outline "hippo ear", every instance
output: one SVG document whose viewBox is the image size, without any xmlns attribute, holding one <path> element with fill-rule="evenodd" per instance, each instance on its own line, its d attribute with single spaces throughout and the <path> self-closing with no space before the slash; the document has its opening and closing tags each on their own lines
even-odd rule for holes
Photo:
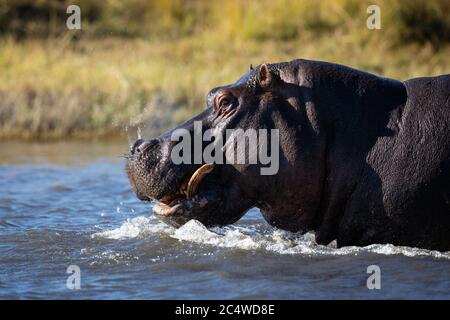
<svg viewBox="0 0 450 320">
<path fill-rule="evenodd" d="M 276 85 L 281 83 L 281 80 L 278 75 L 273 72 L 269 67 L 267 64 L 262 64 L 259 69 L 258 72 L 257 79 L 260 86 L 265 89 L 270 89 L 276 87 Z"/>
<path fill-rule="evenodd" d="M 270 70 L 267 64 L 262 64 L 260 67 L 258 75 L 258 80 L 259 84 L 263 87 L 268 87 L 271 83 L 272 79 L 272 75 Z"/>
</svg>

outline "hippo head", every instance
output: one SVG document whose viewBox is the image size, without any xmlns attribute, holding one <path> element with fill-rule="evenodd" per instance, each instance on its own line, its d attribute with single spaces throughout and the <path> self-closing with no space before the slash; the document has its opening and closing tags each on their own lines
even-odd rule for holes
<svg viewBox="0 0 450 320">
<path fill-rule="evenodd" d="M 323 176 L 322 165 L 323 144 L 319 130 L 314 124 L 316 115 L 312 109 L 308 111 L 305 98 L 309 94 L 296 83 L 295 70 L 284 64 L 263 64 L 249 71 L 233 84 L 212 89 L 206 97 L 206 110 L 158 137 L 147 140 L 140 139 L 135 142 L 127 158 L 126 171 L 133 190 L 139 199 L 146 201 L 155 200 L 153 214 L 167 223 L 178 227 L 191 219 L 197 219 L 207 226 L 219 226 L 234 223 L 253 207 L 259 207 L 268 222 L 284 229 L 295 231 L 309 229 L 313 224 L 320 197 L 320 188 Z"/>
</svg>

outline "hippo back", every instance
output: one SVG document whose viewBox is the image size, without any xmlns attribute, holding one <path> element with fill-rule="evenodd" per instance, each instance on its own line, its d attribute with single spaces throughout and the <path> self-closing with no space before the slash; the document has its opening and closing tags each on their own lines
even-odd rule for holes
<svg viewBox="0 0 450 320">
<path fill-rule="evenodd" d="M 378 221 L 386 221 L 392 228 L 386 228 L 386 238 L 395 243 L 401 243 L 405 245 L 431 247 L 446 250 L 450 249 L 450 106 L 450 75 L 412 79 L 405 82 L 407 93 L 407 103 L 392 114 L 387 127 L 395 133 L 390 137 L 384 137 L 379 139 L 367 157 L 367 161 L 369 165 L 380 179 L 382 194 L 382 208 L 386 218 Z"/>
</svg>

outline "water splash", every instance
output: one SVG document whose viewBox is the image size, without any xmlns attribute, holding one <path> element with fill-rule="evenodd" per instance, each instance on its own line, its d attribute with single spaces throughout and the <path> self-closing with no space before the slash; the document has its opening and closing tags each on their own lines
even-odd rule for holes
<svg viewBox="0 0 450 320">
<path fill-rule="evenodd" d="M 126 125 L 125 130 L 127 136 L 128 144 L 130 148 L 130 150 L 132 149 L 134 142 L 133 143 L 131 136 L 130 138 L 130 134 L 128 126 L 127 127 Z M 136 134 L 137 138 L 136 138 L 137 140 L 142 139 L 142 129 L 139 125 L 136 130 Z"/>
<path fill-rule="evenodd" d="M 410 247 L 396 246 L 389 244 L 375 244 L 364 247 L 353 246 L 337 248 L 335 242 L 325 246 L 316 243 L 314 233 L 299 234 L 272 228 L 264 230 L 258 230 L 257 226 L 243 226 L 235 225 L 208 229 L 203 224 L 196 220 L 191 220 L 177 230 L 155 219 L 140 216 L 132 219 L 128 219 L 118 228 L 93 234 L 92 237 L 120 240 L 145 237 L 163 234 L 177 240 L 209 245 L 224 248 L 231 248 L 245 250 L 262 250 L 282 254 L 297 254 L 309 256 L 333 256 L 356 255 L 364 253 L 373 253 L 383 255 L 403 255 L 409 257 L 430 257 L 442 259 L 450 259 L 450 252 L 442 252 Z"/>
<path fill-rule="evenodd" d="M 130 219 L 128 219 L 119 227 L 115 229 L 94 233 L 90 238 L 103 238 L 107 239 L 120 240 L 136 238 L 142 238 L 151 234 L 164 233 L 170 233 L 172 230 L 172 228 L 162 223 L 158 223 L 155 219 L 142 216 L 140 216 Z"/>
<path fill-rule="evenodd" d="M 140 126 L 138 126 L 137 129 L 137 137 L 138 141 L 140 139 L 142 139 L 142 130 Z"/>
<path fill-rule="evenodd" d="M 126 125 L 125 130 L 127 136 L 128 144 L 131 151 L 133 144 L 130 136 L 128 125 L 127 127 Z"/>
</svg>

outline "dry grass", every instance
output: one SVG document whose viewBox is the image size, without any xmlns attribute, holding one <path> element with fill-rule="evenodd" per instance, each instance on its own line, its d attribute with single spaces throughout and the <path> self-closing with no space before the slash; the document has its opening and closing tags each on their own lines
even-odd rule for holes
<svg viewBox="0 0 450 320">
<path fill-rule="evenodd" d="M 386 76 L 401 79 L 427 75 L 435 75 L 449 72 L 450 44 L 442 39 L 426 41 L 419 37 L 426 37 L 428 29 L 412 32 L 406 23 L 417 21 L 412 5 L 404 9 L 397 1 L 388 6 L 386 1 L 374 1 L 382 6 L 383 30 L 371 31 L 365 28 L 367 3 L 349 0 L 334 1 L 271 1 L 255 2 L 229 1 L 219 8 L 215 1 L 207 8 L 196 8 L 189 24 L 184 16 L 174 20 L 170 7 L 158 23 L 159 30 L 169 30 L 171 25 L 175 31 L 169 35 L 163 33 L 145 37 L 113 37 L 101 38 L 82 35 L 78 41 L 74 41 L 70 32 L 65 32 L 56 37 L 27 39 L 22 41 L 14 40 L 12 36 L 4 36 L 0 42 L 0 138 L 38 138 L 89 137 L 122 133 L 137 126 L 143 126 L 153 133 L 161 130 L 190 116 L 204 107 L 204 96 L 210 88 L 234 81 L 247 70 L 250 63 L 275 62 L 299 58 L 332 61 Z M 108 24 L 104 21 L 103 25 L 91 26 L 97 33 Z M 395 20 L 400 14 L 407 17 L 402 24 Z M 208 11 L 208 17 L 202 20 L 198 12 Z M 408 37 L 417 37 L 418 41 L 404 41 Z M 436 29 L 436 22 L 426 22 Z"/>
</svg>

